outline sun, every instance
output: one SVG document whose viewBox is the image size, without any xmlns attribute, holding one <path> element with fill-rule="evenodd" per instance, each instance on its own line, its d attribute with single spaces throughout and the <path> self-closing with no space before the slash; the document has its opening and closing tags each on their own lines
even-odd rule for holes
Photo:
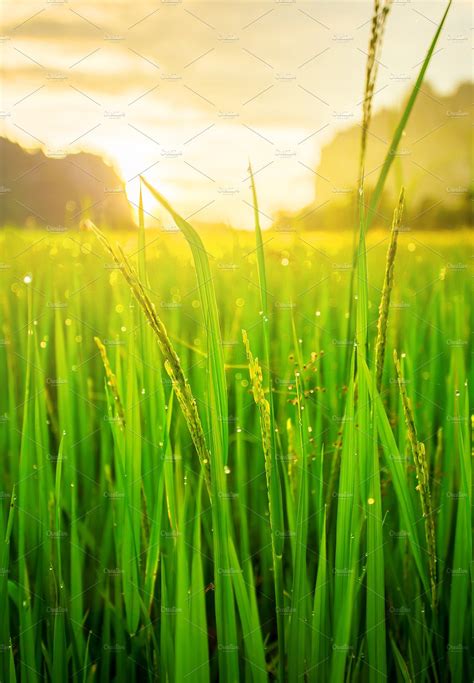
<svg viewBox="0 0 474 683">
<path fill-rule="evenodd" d="M 117 169 L 124 182 L 126 194 L 138 222 L 138 210 L 140 198 L 140 176 L 144 177 L 159 188 L 166 197 L 173 194 L 171 185 L 161 178 L 159 172 L 160 158 L 152 158 L 149 150 L 142 150 L 135 145 L 125 142 L 114 144 L 114 151 L 111 157 L 112 162 Z M 149 192 L 142 184 L 142 200 L 145 218 L 145 228 L 161 228 L 169 219 L 166 213 Z"/>
</svg>

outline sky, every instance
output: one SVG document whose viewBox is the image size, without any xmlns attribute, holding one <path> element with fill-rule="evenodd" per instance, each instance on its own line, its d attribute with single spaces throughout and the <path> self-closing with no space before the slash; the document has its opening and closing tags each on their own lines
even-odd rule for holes
<svg viewBox="0 0 474 683">
<path fill-rule="evenodd" d="M 46 154 L 57 156 L 82 150 L 101 154 L 120 170 L 130 201 L 137 203 L 141 173 L 171 201 L 183 216 L 204 222 L 225 222 L 248 229 L 253 225 L 247 168 L 250 160 L 256 176 L 264 227 L 279 210 L 294 210 L 314 200 L 315 176 L 320 150 L 341 128 L 359 122 L 372 3 L 363 1 L 300 2 L 291 0 L 212 2 L 162 0 L 157 2 L 102 0 L 24 2 L 20 0 L 2 0 L 0 7 L 0 48 L 2 55 L 0 133 L 27 147 L 41 147 Z M 373 108 L 397 105 L 413 82 L 447 3 L 409 0 L 395 0 L 387 24 Z M 428 80 L 441 93 L 451 92 L 459 83 L 472 78 L 471 43 L 472 10 L 470 1 L 454 2 L 428 72 Z M 165 218 L 150 196 L 145 194 L 145 206 L 150 226 Z"/>
</svg>

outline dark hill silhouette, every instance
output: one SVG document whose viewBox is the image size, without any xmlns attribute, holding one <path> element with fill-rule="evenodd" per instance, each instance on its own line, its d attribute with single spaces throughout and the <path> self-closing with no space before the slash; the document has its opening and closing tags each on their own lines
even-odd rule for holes
<svg viewBox="0 0 474 683">
<path fill-rule="evenodd" d="M 0 223 L 3 227 L 9 225 L 17 227 L 46 227 L 51 230 L 73 229 L 78 227 L 84 218 L 89 218 L 99 225 L 115 229 L 126 229 L 134 226 L 132 209 L 126 197 L 124 183 L 116 171 L 99 156 L 87 153 L 70 154 L 60 158 L 46 156 L 41 150 L 28 151 L 8 139 L 0 137 Z"/>
<path fill-rule="evenodd" d="M 463 83 L 451 94 L 442 96 L 427 83 L 421 89 L 387 179 L 384 194 L 375 221 L 384 226 L 390 221 L 394 205 L 402 184 L 406 187 L 406 224 L 417 229 L 450 228 L 469 224 L 471 219 L 472 131 L 472 106 L 474 87 L 473 83 Z M 341 131 L 322 149 L 320 161 L 317 171 L 315 201 L 292 217 L 280 217 L 280 222 L 294 222 L 296 228 L 311 229 L 337 229 L 354 227 L 354 210 L 360 148 L 361 125 L 355 124 Z M 369 198 L 407 98 L 397 106 L 375 112 L 370 130 L 366 166 L 366 197 Z"/>
</svg>

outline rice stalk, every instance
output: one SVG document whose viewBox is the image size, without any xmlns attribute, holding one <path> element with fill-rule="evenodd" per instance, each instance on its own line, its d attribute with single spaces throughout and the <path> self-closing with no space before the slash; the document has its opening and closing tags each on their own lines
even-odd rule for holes
<svg viewBox="0 0 474 683">
<path fill-rule="evenodd" d="M 250 162 L 249 167 L 254 214 L 257 266 L 262 317 L 263 353 L 263 358 L 268 374 L 268 405 L 269 421 L 268 430 L 270 434 L 269 443 L 270 448 L 266 464 L 267 478 L 267 484 L 273 559 L 273 573 L 277 619 L 277 629 L 278 647 L 280 655 L 277 674 L 279 683 L 283 683 L 285 676 L 285 633 L 284 600 L 283 562 L 284 542 L 282 533 L 283 527 L 283 510 L 280 475 L 276 457 L 276 443 L 275 434 L 277 433 L 273 395 L 272 362 L 270 336 L 270 321 L 268 305 L 268 292 L 264 245 L 260 223 L 257 192 L 253 171 Z M 262 380 L 263 384 L 263 373 L 261 373 Z"/>
<path fill-rule="evenodd" d="M 402 186 L 397 206 L 395 209 L 392 222 L 390 241 L 387 253 L 385 274 L 379 311 L 379 316 L 377 326 L 377 334 L 375 350 L 375 360 L 376 382 L 377 391 L 380 392 L 382 379 L 386 346 L 387 330 L 387 326 L 391 294 L 393 286 L 394 274 L 394 267 L 398 241 L 398 236 L 404 209 L 404 189 Z"/>
<path fill-rule="evenodd" d="M 95 336 L 94 340 L 99 350 L 105 370 L 107 381 L 111 389 L 118 416 L 121 429 L 125 428 L 125 415 L 123 405 L 121 400 L 116 377 L 111 368 L 106 349 L 100 338 Z"/>
<path fill-rule="evenodd" d="M 407 393 L 399 359 L 395 349 L 393 356 L 397 374 L 397 378 L 401 396 L 408 436 L 413 454 L 418 484 L 416 488 L 420 496 L 423 517 L 425 521 L 425 534 L 427 545 L 433 610 L 436 606 L 436 547 L 434 517 L 429 480 L 429 467 L 424 444 L 418 440 L 412 408 Z"/>
<path fill-rule="evenodd" d="M 121 271 L 130 287 L 132 292 L 143 311 L 147 320 L 156 336 L 157 342 L 164 359 L 164 365 L 167 373 L 171 380 L 173 388 L 198 455 L 205 479 L 210 496 L 210 459 L 203 428 L 197 407 L 197 404 L 188 381 L 184 374 L 179 358 L 170 340 L 165 327 L 147 294 L 139 278 L 120 246 L 118 247 L 120 259 L 106 237 L 90 220 L 89 225 Z"/>
<path fill-rule="evenodd" d="M 253 397 L 258 408 L 263 448 L 268 497 L 269 512 L 271 525 L 273 526 L 273 509 L 271 492 L 272 470 L 272 445 L 271 422 L 271 411 L 270 404 L 264 394 L 262 369 L 258 359 L 253 356 L 246 330 L 242 330 L 242 335 L 247 357 Z M 272 527 L 272 535 L 276 530 Z"/>
<path fill-rule="evenodd" d="M 392 0 L 374 0 L 374 5 L 372 17 L 366 65 L 364 92 L 362 103 L 362 121 L 357 200 L 357 214 L 359 222 L 359 241 L 357 245 L 357 227 L 354 228 L 352 249 L 353 255 L 348 307 L 349 313 L 347 324 L 347 340 L 352 336 L 354 282 L 357 263 L 361 264 L 361 251 L 365 249 L 365 232 L 367 228 L 366 222 L 364 200 L 364 175 L 367 147 L 367 141 L 372 115 L 372 107 L 379 62 L 378 58 L 381 50 L 385 24 L 390 8 Z M 346 371 L 348 370 L 350 354 L 346 353 Z M 361 283 L 361 274 L 359 268 L 359 286 Z M 363 309 L 358 306 L 359 312 Z"/>
</svg>

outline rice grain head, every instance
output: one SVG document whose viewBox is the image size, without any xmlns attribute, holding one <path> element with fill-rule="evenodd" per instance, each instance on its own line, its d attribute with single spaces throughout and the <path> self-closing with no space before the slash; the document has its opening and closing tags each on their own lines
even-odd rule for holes
<svg viewBox="0 0 474 683">
<path fill-rule="evenodd" d="M 419 493 L 425 526 L 425 534 L 427 546 L 433 610 L 435 609 L 437 600 L 436 589 L 437 574 L 436 569 L 436 548 L 434 516 L 429 479 L 429 467 L 424 444 L 418 440 L 413 412 L 407 392 L 397 352 L 395 349 L 393 354 L 407 430 L 413 456 L 418 484 L 416 488 Z"/>
<path fill-rule="evenodd" d="M 370 125 L 372 113 L 372 106 L 381 48 L 386 20 L 393 0 L 374 0 L 374 6 L 372 18 L 366 66 L 365 85 L 363 104 L 363 118 L 361 144 L 360 169 L 360 177 L 359 188 L 361 185 L 364 171 L 368 132 Z"/>
<path fill-rule="evenodd" d="M 107 382 L 111 389 L 121 429 L 125 428 L 125 415 L 119 391 L 116 377 L 113 371 L 112 371 L 108 357 L 106 348 L 100 338 L 95 336 L 94 340 L 99 350 L 106 375 Z"/>
<path fill-rule="evenodd" d="M 298 457 L 295 446 L 295 431 L 293 423 L 291 417 L 288 417 L 286 423 L 288 442 L 288 476 L 290 479 L 292 487 L 294 487 L 296 482 L 295 483 L 294 471 L 296 464 L 297 466 Z"/>
<path fill-rule="evenodd" d="M 375 353 L 376 383 L 377 391 L 380 392 L 382 379 L 386 346 L 388 315 L 389 311 L 390 301 L 394 278 L 394 267 L 398 241 L 398 236 L 404 209 L 404 189 L 402 186 L 397 206 L 394 212 L 391 231 L 390 241 L 387 253 L 385 273 L 379 312 Z"/>
<path fill-rule="evenodd" d="M 165 369 L 171 380 L 174 391 L 198 455 L 209 494 L 211 496 L 210 477 L 210 456 L 196 402 L 191 388 L 182 368 L 179 358 L 173 346 L 163 323 L 158 315 L 139 278 L 120 246 L 118 244 L 119 257 L 105 236 L 90 220 L 89 225 L 121 271 L 130 287 L 133 294 L 140 305 L 156 337 L 158 345 L 163 356 Z"/>
<path fill-rule="evenodd" d="M 242 329 L 242 334 L 247 356 L 253 396 L 259 411 L 262 441 L 263 446 L 268 490 L 270 490 L 271 468 L 271 428 L 270 405 L 268 400 L 266 399 L 263 387 L 263 379 L 262 370 L 258 360 L 259 359 L 254 357 L 251 351 L 248 336 L 246 331 Z"/>
</svg>

